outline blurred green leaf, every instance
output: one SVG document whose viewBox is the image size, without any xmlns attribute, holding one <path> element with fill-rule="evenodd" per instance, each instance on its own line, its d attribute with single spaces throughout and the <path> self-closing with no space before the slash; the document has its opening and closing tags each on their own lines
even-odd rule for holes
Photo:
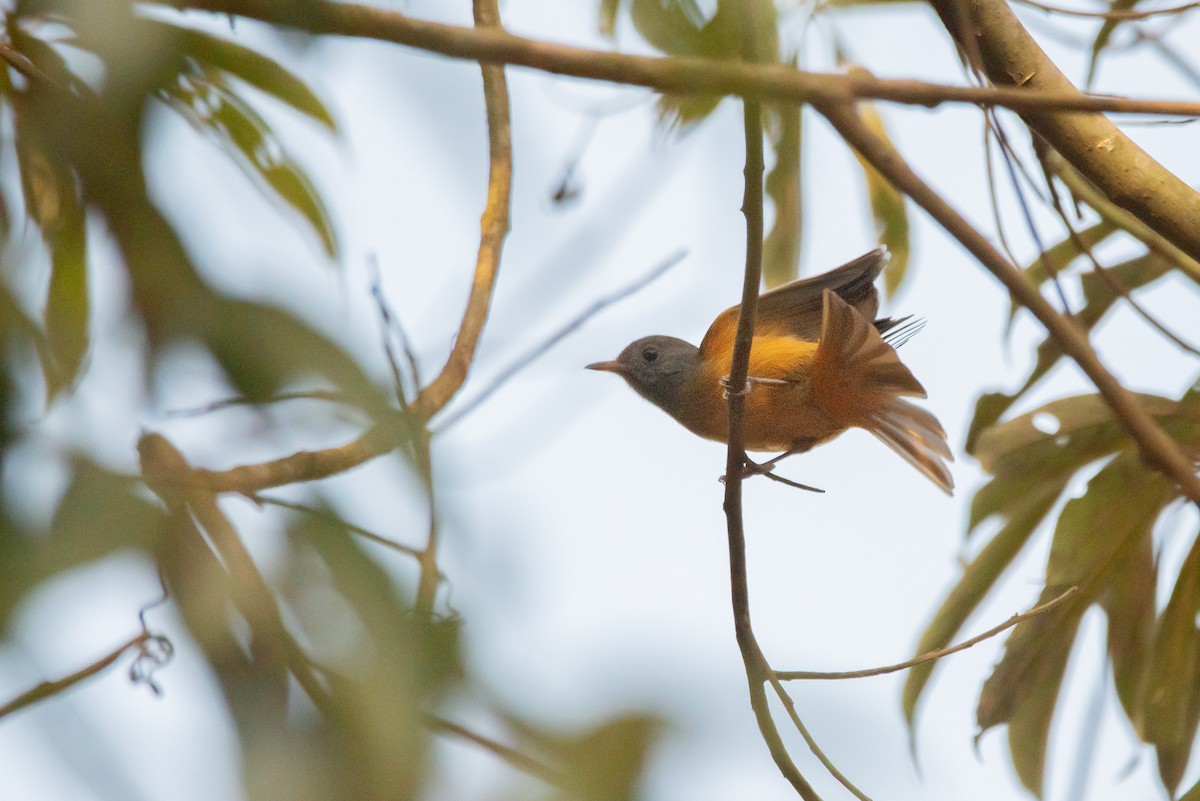
<svg viewBox="0 0 1200 801">
<path fill-rule="evenodd" d="M 49 239 L 52 260 L 51 277 L 45 312 L 45 330 L 56 368 L 55 381 L 48 388 L 48 395 L 51 400 L 58 390 L 71 387 L 78 378 L 89 344 L 90 301 L 86 239 L 86 220 L 82 209 L 75 204 L 69 217 Z"/>
<path fill-rule="evenodd" d="M 1196 618 L 1200 611 L 1200 539 L 1196 539 L 1182 566 L 1170 598 L 1162 614 L 1154 639 L 1146 682 L 1145 702 L 1143 712 L 1146 739 L 1156 744 L 1160 774 L 1169 792 L 1175 792 L 1187 766 L 1200 717 L 1200 631 Z"/>
<path fill-rule="evenodd" d="M 1147 469 L 1131 451 L 1118 456 L 1089 481 L 1085 495 L 1068 502 L 1059 517 L 1046 570 L 1046 584 L 1038 603 L 1046 603 L 1076 585 L 1080 591 L 1049 611 L 1018 624 L 1006 642 L 1004 656 L 982 688 L 976 715 L 982 731 L 1002 723 L 1019 723 L 1017 732 L 1010 729 L 1010 741 L 1019 743 L 1012 756 L 1023 784 L 1032 792 L 1040 795 L 1045 745 L 1061 679 L 1082 615 L 1108 588 L 1127 562 L 1137 553 L 1142 539 L 1149 539 L 1152 525 L 1165 505 L 1175 497 L 1174 486 L 1159 473 Z"/>
<path fill-rule="evenodd" d="M 599 7 L 599 32 L 604 36 L 611 39 L 615 36 L 616 22 L 623 0 L 601 0 Z"/>
<path fill-rule="evenodd" d="M 303 216 L 319 237 L 326 252 L 332 259 L 337 257 L 338 249 L 335 232 L 323 201 L 304 171 L 287 153 L 264 120 L 247 104 L 210 73 L 202 73 L 165 90 L 163 96 L 171 106 L 200 130 L 207 130 L 244 171 L 249 176 Z"/>
<path fill-rule="evenodd" d="M 1048 336 L 1037 348 L 1035 366 L 1022 386 L 1013 394 L 989 393 L 980 397 L 968 432 L 966 447 L 968 453 L 975 454 L 980 436 L 1049 372 L 1063 356 L 1061 348 L 1053 337 Z M 1085 303 L 1074 316 L 1075 321 L 1086 330 L 1094 329 L 1121 296 L 1097 273 L 1091 271 L 1080 276 Z M 1157 253 L 1150 252 L 1107 269 L 1111 277 L 1129 291 L 1147 286 L 1167 274 L 1171 265 Z"/>
<path fill-rule="evenodd" d="M 178 28 L 182 50 L 198 62 L 201 70 L 216 69 L 241 80 L 327 127 L 331 131 L 336 131 L 336 124 L 325 105 L 307 84 L 274 60 L 256 51 L 226 39 L 193 29 Z"/>
<path fill-rule="evenodd" d="M 880 244 L 886 245 L 891 255 L 884 272 L 884 282 L 885 294 L 890 297 L 896 293 L 906 278 L 910 252 L 910 235 L 905 195 L 899 191 L 872 166 L 856 153 L 864 174 L 868 193 L 868 197 Z M 873 103 L 860 103 L 857 107 L 859 115 L 867 126 L 878 136 L 886 141 L 891 141 L 878 110 Z M 851 72 L 869 73 L 861 68 L 854 68 Z"/>
<path fill-rule="evenodd" d="M 1090 249 L 1096 247 L 1120 229 L 1112 221 L 1103 218 L 1092 225 L 1079 231 L 1073 236 L 1069 234 L 1063 239 L 1032 260 L 1023 271 L 1025 278 L 1036 286 L 1040 287 L 1054 276 L 1058 276 L 1062 279 L 1072 262 L 1085 253 L 1081 244 Z M 1021 306 L 1013 299 L 1010 304 L 1009 327 Z"/>
<path fill-rule="evenodd" d="M 43 582 L 70 570 L 94 562 L 124 549 L 137 549 L 149 552 L 156 548 L 165 529 L 165 520 L 161 509 L 141 496 L 129 479 L 115 475 L 82 458 L 74 461 L 71 482 L 59 505 L 48 531 L 25 538 L 11 530 L 7 531 L 0 564 L 0 633 L 7 628 L 13 611 L 20 602 Z"/>
<path fill-rule="evenodd" d="M 1090 90 L 1096 75 L 1100 58 L 1110 42 L 1111 38 L 1117 27 L 1123 20 L 1116 18 L 1107 18 L 1103 22 L 1092 44 L 1085 87 Z M 1109 0 L 1109 11 L 1126 11 L 1134 8 L 1141 0 Z"/>
<path fill-rule="evenodd" d="M 763 256 L 763 278 L 768 289 L 781 285 L 796 278 L 799 270 L 800 247 L 803 227 L 803 213 L 801 187 L 802 121 L 802 106 L 774 105 L 767 111 L 775 124 L 768 127 L 776 162 L 765 177 L 765 189 L 774 206 L 774 219 L 772 227 L 764 241 Z"/>
</svg>

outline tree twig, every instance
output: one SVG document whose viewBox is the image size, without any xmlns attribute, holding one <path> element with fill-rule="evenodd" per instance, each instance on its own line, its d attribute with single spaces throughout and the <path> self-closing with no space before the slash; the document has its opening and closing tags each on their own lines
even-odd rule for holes
<svg viewBox="0 0 1200 801">
<path fill-rule="evenodd" d="M 819 110 L 846 141 L 892 184 L 910 196 L 1002 282 L 1016 301 L 1029 308 L 1067 355 L 1074 359 L 1095 385 L 1114 415 L 1138 446 L 1145 461 L 1168 476 L 1192 502 L 1200 506 L 1200 482 L 1191 459 L 1183 454 L 1178 445 L 1139 404 L 1137 400 L 1103 364 L 1077 323 L 1059 313 L 989 241 L 913 171 L 897 151 L 863 124 L 853 109 L 843 106 L 820 106 Z"/>
<path fill-rule="evenodd" d="M 1014 0 L 1014 2 L 1049 13 L 1088 19 L 1101 19 L 1117 21 L 1123 21 L 1142 20 L 1160 16 L 1178 15 L 1195 9 L 1200 8 L 1200 2 L 1191 2 L 1171 7 L 1144 10 L 1130 9 L 1115 9 L 1091 11 L 1068 8 L 1034 0 Z"/>
<path fill-rule="evenodd" d="M 779 671 L 774 674 L 780 681 L 799 680 L 840 680 L 866 678 L 902 671 L 967 649 L 1025 621 L 1050 610 L 1077 592 L 1079 588 L 1072 586 L 1058 596 L 1023 613 L 1014 615 L 1004 622 L 974 637 L 954 645 L 919 655 L 903 662 L 890 665 L 859 670 L 830 672 L 814 671 Z"/>
<path fill-rule="evenodd" d="M 446 430 L 475 410 L 517 374 L 601 311 L 635 293 L 662 275 L 686 256 L 686 251 L 680 250 L 668 257 L 648 273 L 629 284 L 600 298 L 534 348 L 516 359 L 499 373 L 492 382 L 469 401 L 446 416 L 439 418 L 433 432 L 440 433 Z"/>
<path fill-rule="evenodd" d="M 637 56 L 569 46 L 517 36 L 498 30 L 479 30 L 421 20 L 393 11 L 360 5 L 313 0 L 300 15 L 288 0 L 169 0 L 175 7 L 238 15 L 317 33 L 371 38 L 434 52 L 456 58 L 524 66 L 547 72 L 651 88 L 664 93 L 690 95 L 737 95 L 793 103 L 829 103 L 868 99 L 932 107 L 944 103 L 966 103 L 1026 110 L 1115 112 L 1200 117 L 1200 103 L 1126 98 L 1070 92 L 1036 92 L 1006 87 L 960 87 L 926 82 L 804 71 L 787 66 L 740 63 L 691 58 Z"/>
<path fill-rule="evenodd" d="M 106 655 L 82 669 L 56 680 L 42 682 L 0 706 L 0 719 L 32 705 L 61 693 L 77 684 L 102 672 L 116 662 L 127 652 L 142 645 L 154 636 L 144 629 L 134 637 L 118 646 Z"/>
<path fill-rule="evenodd" d="M 561 788 L 570 788 L 570 783 L 567 777 L 559 770 L 513 748 L 438 716 L 426 713 L 423 717 L 425 723 L 432 731 L 454 736 L 475 744 L 516 768 L 549 784 Z"/>
<path fill-rule="evenodd" d="M 728 393 L 728 440 L 723 508 L 727 519 L 731 599 L 736 639 L 745 669 L 751 705 L 760 732 L 777 767 L 804 801 L 819 801 L 820 797 L 795 764 L 782 740 L 771 713 L 765 688 L 769 668 L 753 633 L 750 610 L 742 500 L 744 453 L 743 440 L 744 393 L 735 390 Z M 763 237 L 763 175 L 764 171 L 762 113 L 760 101 L 746 97 L 743 104 L 746 152 L 743 210 L 746 222 L 746 257 L 740 314 L 729 373 L 730 387 L 739 388 L 746 384 L 755 317 L 761 280 Z M 744 2 L 740 10 L 743 59 L 753 62 L 758 59 L 756 19 L 751 2 Z"/>
<path fill-rule="evenodd" d="M 509 95 L 503 66 L 481 60 L 489 145 L 489 177 L 486 203 L 481 221 L 481 235 L 472 288 L 452 351 L 440 374 L 422 390 L 413 404 L 414 414 L 426 421 L 439 411 L 457 392 L 464 382 L 474 357 L 475 349 L 488 314 L 505 238 L 509 230 L 509 214 L 512 174 L 512 157 Z M 501 29 L 500 17 L 495 0 L 473 0 L 473 11 L 477 29 Z"/>
</svg>

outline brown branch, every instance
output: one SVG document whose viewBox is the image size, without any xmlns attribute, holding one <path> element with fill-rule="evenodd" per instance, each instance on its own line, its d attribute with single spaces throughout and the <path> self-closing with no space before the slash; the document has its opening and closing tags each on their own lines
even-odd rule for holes
<svg viewBox="0 0 1200 801">
<path fill-rule="evenodd" d="M 723 508 L 727 519 L 731 598 L 736 639 L 745 669 L 751 705 L 760 733 L 778 769 L 805 801 L 820 801 L 820 797 L 798 769 L 787 750 L 772 716 L 765 689 L 765 682 L 770 670 L 754 635 L 751 622 L 742 502 L 742 488 L 745 458 L 743 425 L 745 392 L 735 389 L 728 392 L 728 440 Z M 729 386 L 736 388 L 747 386 L 748 366 L 761 278 L 763 239 L 763 180 L 764 168 L 762 114 L 761 104 L 756 99 L 746 98 L 744 104 L 745 159 L 743 212 L 746 220 L 746 257 L 740 314 L 729 373 Z M 753 0 L 747 0 L 741 7 L 741 33 L 743 57 L 752 62 L 758 58 Z"/>
<path fill-rule="evenodd" d="M 1194 222 L 1200 218 L 1200 195 L 1134 143 L 1117 126 L 1101 114 L 1064 114 L 1065 104 L 1056 110 L 1019 109 L 1026 124 L 1065 158 L 1114 203 L 1127 210 L 1195 259 L 1200 259 L 1200 231 Z M 1032 94 L 1082 95 L 1033 39 L 1004 0 L 931 0 L 947 29 L 994 85 L 1013 87 Z"/>
<path fill-rule="evenodd" d="M 61 693 L 79 683 L 100 673 L 112 665 L 131 649 L 138 647 L 154 636 L 144 630 L 139 634 L 117 647 L 105 656 L 82 669 L 60 679 L 42 682 L 0 706 L 0 719 L 32 705 Z"/>
<path fill-rule="evenodd" d="M 903 662 L 891 665 L 860 670 L 831 672 L 807 671 L 779 671 L 774 674 L 780 681 L 799 680 L 835 680 L 856 679 L 877 676 L 902 671 L 967 649 L 979 643 L 991 638 L 1024 621 L 1037 616 L 1053 608 L 1077 592 L 1079 587 L 1072 586 L 1055 598 L 1019 614 L 1014 615 L 1004 622 L 981 634 L 954 645 L 921 654 Z"/>
<path fill-rule="evenodd" d="M 423 717 L 425 724 L 433 731 L 454 736 L 472 743 L 491 753 L 513 767 L 556 787 L 569 788 L 571 784 L 567 776 L 559 770 L 513 748 L 486 737 L 455 723 L 431 714 L 425 713 Z"/>
<path fill-rule="evenodd" d="M 477 343 L 488 314 L 504 242 L 510 226 L 509 214 L 512 176 L 512 147 L 508 89 L 503 66 L 481 61 L 489 143 L 489 178 L 486 204 L 481 221 L 481 236 L 472 288 L 452 351 L 441 373 L 423 389 L 413 404 L 413 411 L 420 419 L 427 420 L 443 408 L 462 386 L 473 360 Z M 473 11 L 477 28 L 500 28 L 501 24 L 496 0 L 473 0 Z"/>
<path fill-rule="evenodd" d="M 500 30 L 479 30 L 425 21 L 392 11 L 352 4 L 313 0 L 301 10 L 289 0 L 169 0 L 174 7 L 237 15 L 316 33 L 368 38 L 395 43 L 456 58 L 524 66 L 546 72 L 645 87 L 666 93 L 689 95 L 732 95 L 792 103 L 840 103 L 868 99 L 932 107 L 945 103 L 965 103 L 1030 111 L 1094 111 L 1200 117 L 1200 103 L 1086 95 L 1076 91 L 1036 92 L 1006 87 L 969 87 L 798 70 L 789 66 L 739 63 L 692 58 L 645 57 L 576 47 L 516 36 Z"/>
<path fill-rule="evenodd" d="M 1171 7 L 1145 10 L 1127 9 L 1117 9 L 1098 11 L 1088 11 L 1067 8 L 1034 0 L 1012 0 L 1023 5 L 1049 13 L 1080 18 L 1125 21 L 1142 20 L 1160 16 L 1178 15 L 1200 7 L 1200 2 L 1191 2 Z"/>
<path fill-rule="evenodd" d="M 1104 365 L 1090 345 L 1085 331 L 1075 322 L 1059 313 L 989 241 L 913 171 L 896 150 L 868 128 L 851 108 L 843 106 L 825 106 L 818 109 L 846 141 L 892 184 L 907 194 L 953 236 L 1005 285 L 1015 300 L 1031 310 L 1064 352 L 1075 360 L 1095 385 L 1113 413 L 1139 447 L 1143 459 L 1175 482 L 1184 494 L 1200 507 L 1200 482 L 1191 459 L 1182 453 L 1178 445 L 1139 404 L 1137 400 Z"/>
</svg>

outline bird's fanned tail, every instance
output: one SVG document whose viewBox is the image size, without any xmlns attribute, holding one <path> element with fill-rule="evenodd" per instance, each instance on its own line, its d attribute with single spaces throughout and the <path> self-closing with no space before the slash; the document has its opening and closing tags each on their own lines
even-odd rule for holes
<svg viewBox="0 0 1200 801">
<path fill-rule="evenodd" d="M 813 397 L 842 425 L 861 427 L 869 431 L 945 491 L 952 494 L 953 480 L 945 462 L 954 460 L 944 430 L 932 414 L 908 401 L 904 397 L 925 397 L 925 390 L 899 358 L 895 350 L 878 330 L 854 308 L 831 291 L 824 292 L 823 322 L 820 342 L 812 364 L 811 389 Z"/>
</svg>

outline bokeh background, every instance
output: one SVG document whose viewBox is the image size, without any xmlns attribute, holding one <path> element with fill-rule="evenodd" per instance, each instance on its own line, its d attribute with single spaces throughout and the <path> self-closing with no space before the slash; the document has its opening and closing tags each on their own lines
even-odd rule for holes
<svg viewBox="0 0 1200 801">
<path fill-rule="evenodd" d="M 487 702 L 557 727 L 582 730 L 622 710 L 653 710 L 667 722 L 641 785 L 646 799 L 792 798 L 756 731 L 732 627 L 722 494 L 723 447 L 696 439 L 613 378 L 581 370 L 646 333 L 699 340 L 713 316 L 738 299 L 744 248 L 741 105 L 729 99 L 704 123 L 679 131 L 661 125 L 651 93 L 510 69 L 515 157 L 513 223 L 488 326 L 470 380 L 454 404 L 465 404 L 505 366 L 601 296 L 636 279 L 682 248 L 688 256 L 649 287 L 598 315 L 434 441 L 434 471 L 443 531 L 444 606 L 460 614 L 466 662 Z M 341 129 L 336 137 L 262 97 L 259 106 L 327 196 L 344 252 L 330 264 L 312 233 L 258 191 L 211 143 L 172 114 L 154 113 L 148 159 L 153 198 L 176 224 L 207 280 L 235 295 L 280 304 L 345 345 L 384 383 L 388 377 L 371 290 L 372 266 L 427 375 L 437 371 L 451 344 L 470 280 L 488 163 L 478 66 L 374 42 L 285 36 L 239 20 L 236 37 L 288 63 L 329 105 Z M 782 467 L 782 474 L 828 490 L 818 497 L 758 479 L 746 483 L 746 517 L 754 630 L 776 669 L 850 669 L 903 660 L 982 536 L 965 537 L 967 500 L 985 477 L 965 454 L 952 466 L 959 492 L 950 500 L 866 433 L 855 431 Z M 175 642 L 176 658 L 155 676 L 162 696 L 132 685 L 121 667 L 0 724 L 0 799 L 238 799 L 243 792 L 235 735 L 212 674 L 169 605 L 148 612 L 151 623 Z M 135 442 L 143 429 L 166 432 L 195 465 L 218 468 L 336 444 L 354 436 L 359 422 L 302 402 L 260 410 L 232 409 L 188 418 L 174 414 L 234 394 L 209 358 L 183 347 L 145 379 L 123 305 L 99 303 L 91 359 L 77 393 L 45 411 L 32 391 L 19 421 L 42 432 L 5 462 L 5 501 L 21 519 L 44 523 L 66 484 L 65 452 L 82 447 L 111 469 L 136 474 Z M 996 638 L 942 663 L 910 732 L 899 709 L 902 674 L 858 681 L 790 684 L 801 715 L 831 758 L 875 799 L 1022 798 L 999 731 L 975 740 L 975 700 L 1003 644 Z M 982 391 L 1012 388 L 1026 374 L 1041 329 L 1022 313 L 1009 333 L 1007 293 L 921 213 L 912 208 L 912 277 L 884 312 L 923 315 L 929 324 L 902 352 L 960 455 L 974 400 Z M 84 665 L 136 631 L 136 612 L 161 592 L 150 561 L 120 554 L 52 581 L 22 605 L 13 639 L 0 647 L 0 697 Z M 1131 733 L 1101 665 L 1104 619 L 1093 611 L 1086 619 L 1054 729 L 1046 797 L 1054 800 L 1160 798 L 1152 754 Z M 834 38 L 876 75 L 954 81 L 962 68 L 942 28 L 924 5 L 896 3 L 788 23 L 804 67 L 832 68 Z M 861 171 L 850 152 L 816 115 L 805 115 L 803 272 L 812 275 L 876 245 Z M 985 179 L 982 120 L 974 108 L 881 108 L 892 139 L 925 177 L 986 231 L 996 231 Z M 419 546 L 427 526 L 419 482 L 403 460 L 390 456 L 324 482 L 324 495 L 350 521 Z M 1179 395 L 1194 368 L 1123 307 L 1093 337 L 1103 357 L 1129 388 Z M 431 799 L 497 798 L 536 785 L 472 746 L 439 740 Z M 509 0 L 501 9 L 506 27 L 520 34 L 602 48 L 594 2 Z M 1197 89 L 1143 49 L 1106 59 L 1098 91 L 1189 98 Z M 967 626 L 974 634 L 1034 604 L 1049 544 L 1045 531 Z M 1082 76 L 1091 21 L 1061 22 L 1029 10 L 1022 17 L 1068 75 Z M 223 503 L 268 574 L 283 546 L 282 516 L 234 498 Z M 1194 124 L 1130 126 L 1132 136 L 1183 177 L 1196 177 Z M 1170 277 L 1142 295 L 1144 303 L 1178 330 L 1195 332 L 1195 288 Z M 1160 526 L 1161 562 L 1178 565 L 1197 513 L 1177 505 Z M 119 298 L 124 280 L 102 230 L 91 230 L 96 293 Z M 394 7 L 418 17 L 470 25 L 469 5 L 411 0 Z M 1020 255 L 1035 253 L 1008 186 L 1001 185 L 999 215 Z M 1086 379 L 1065 364 L 1025 404 L 1087 391 Z M 784 735 L 806 774 L 828 798 L 842 795 L 791 731 Z M 45 273 L 8 271 L 19 292 L 44 292 Z M 397 581 L 415 583 L 413 565 L 379 550 Z M 464 701 L 460 717 L 483 732 L 502 730 Z M 624 23 L 617 42 L 627 52 L 654 52 Z M 1176 20 L 1172 38 L 1195 41 L 1200 26 Z M 577 195 L 557 203 L 553 197 L 568 171 Z M 311 593 L 297 601 L 316 612 L 336 600 Z M 9 261 L 37 250 L 16 232 Z"/>
</svg>

